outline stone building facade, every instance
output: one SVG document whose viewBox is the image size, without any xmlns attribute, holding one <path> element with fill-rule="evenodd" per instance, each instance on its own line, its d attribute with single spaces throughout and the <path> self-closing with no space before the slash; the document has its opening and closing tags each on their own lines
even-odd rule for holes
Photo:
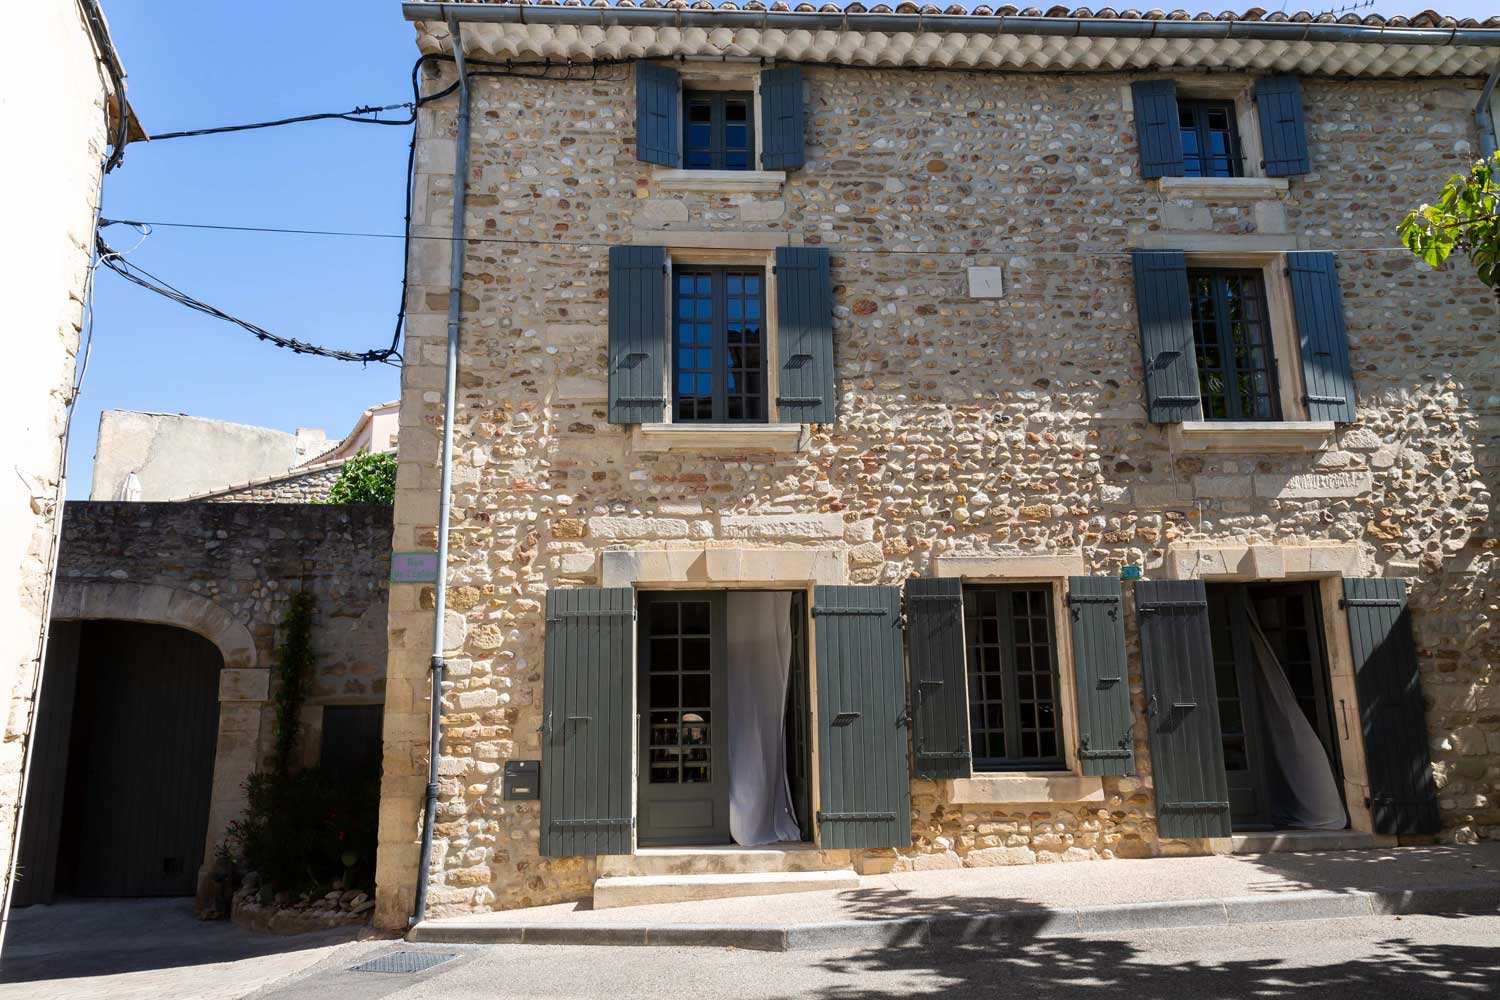
<svg viewBox="0 0 1500 1000">
<path fill-rule="evenodd" d="M 362 706 L 376 712 L 383 703 L 391 510 L 377 505 L 73 502 L 66 507 L 52 624 L 56 640 L 48 660 L 42 702 L 63 697 L 58 682 L 71 676 L 79 659 L 77 627 L 103 623 L 136 623 L 172 627 L 208 639 L 216 652 L 217 727 L 214 731 L 205 841 L 192 861 L 200 896 L 212 889 L 205 880 L 228 824 L 244 815 L 246 779 L 270 753 L 274 738 L 272 668 L 290 595 L 304 590 L 314 596 L 313 642 L 317 667 L 302 710 L 299 751 L 303 763 L 317 763 L 329 708 Z M 64 753 L 57 751 L 37 759 L 33 773 L 49 780 L 31 783 L 27 813 L 38 834 L 57 827 L 46 822 L 48 803 L 65 816 L 55 794 L 64 784 Z M 38 844 L 23 828 L 21 857 L 31 860 L 21 879 L 46 866 L 36 859 L 56 857 L 55 833 Z M 39 736 L 50 747 L 67 748 L 67 731 L 78 711 L 58 703 L 46 715 L 61 732 Z M 116 753 L 128 757 L 133 746 L 121 745 Z M 33 901 L 51 898 L 46 885 Z"/>
<path fill-rule="evenodd" d="M 779 33 L 726 26 L 585 28 L 547 6 L 529 8 L 527 27 L 477 15 L 463 26 L 471 59 L 602 61 L 553 80 L 475 76 L 468 182 L 442 732 L 429 914 L 454 914 L 587 898 L 598 876 L 632 871 L 619 857 L 543 856 L 542 804 L 502 796 L 504 763 L 539 758 L 546 783 L 548 596 L 573 588 L 683 589 L 898 585 L 916 577 L 1050 586 L 1063 694 L 1076 677 L 1066 580 L 1139 567 L 1148 580 L 1309 581 L 1324 624 L 1330 697 L 1347 703 L 1338 741 L 1351 831 L 1392 844 L 1373 827 L 1359 724 L 1348 727 L 1357 685 L 1339 578 L 1403 578 L 1407 583 L 1443 842 L 1500 837 L 1500 641 L 1493 627 L 1500 542 L 1493 499 L 1500 412 L 1497 300 L 1462 264 L 1434 271 L 1395 249 L 1397 221 L 1478 155 L 1473 108 L 1482 82 L 1471 69 L 1394 70 L 1384 46 L 1365 46 L 1367 77 L 1330 43 L 1296 57 L 1268 43 L 1254 62 L 1229 42 L 1188 59 L 1166 46 L 1108 63 L 1109 40 L 1072 39 L 1070 53 L 1107 53 L 1095 72 L 1066 73 L 1055 48 L 952 65 L 1003 29 L 899 37 L 837 28 Z M 664 247 L 672 267 L 761 260 L 770 275 L 778 246 L 829 249 L 836 418 L 754 430 L 611 422 L 611 246 Z M 1226 426 L 1150 421 L 1132 251 L 1172 249 L 1201 265 L 1253 268 L 1273 286 L 1296 251 L 1333 251 L 1357 406 L 1353 419 Z M 1059 697 L 1067 748 L 1061 769 L 910 782 L 911 841 L 887 849 L 824 850 L 825 863 L 864 871 L 1133 857 L 1230 849 L 1228 841 L 1160 834 L 1137 610 L 1127 587 L 1122 607 L 1133 773 L 1093 777 L 1079 765 L 1077 710 Z M 762 62 L 801 67 L 806 164 L 789 170 L 693 174 L 638 159 L 637 60 L 718 55 L 754 57 L 751 62 L 677 63 L 687 87 L 754 92 Z M 1144 177 L 1134 82 L 1173 78 L 1179 92 L 1227 102 L 1254 143 L 1256 78 L 1273 71 L 1299 74 L 1309 169 L 1283 180 L 1252 166 L 1232 181 Z M 392 592 L 378 923 L 402 927 L 412 908 L 425 777 L 431 588 Z M 448 244 L 420 239 L 410 253 L 395 549 L 436 548 Z M 413 233 L 446 236 L 453 206 L 455 107 L 451 98 L 420 110 Z M 417 25 L 424 52 L 451 51 L 450 28 L 435 19 Z M 1295 328 L 1294 305 L 1273 289 L 1268 306 L 1279 329 Z M 428 92 L 454 81 L 452 61 L 435 61 Z M 871 66 L 882 55 L 939 71 Z"/>
</svg>

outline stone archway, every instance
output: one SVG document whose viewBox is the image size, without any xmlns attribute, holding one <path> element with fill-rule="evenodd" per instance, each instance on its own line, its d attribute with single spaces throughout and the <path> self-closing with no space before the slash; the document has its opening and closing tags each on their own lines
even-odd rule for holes
<svg viewBox="0 0 1500 1000">
<path fill-rule="evenodd" d="M 197 633 L 215 644 L 224 660 L 218 683 L 219 719 L 206 840 L 199 870 L 197 897 L 201 905 L 218 890 L 210 877 L 215 851 L 230 823 L 242 816 L 246 805 L 245 785 L 258 760 L 261 723 L 269 692 L 269 670 L 262 661 L 250 628 L 216 602 L 189 591 L 163 585 L 109 580 L 60 579 L 56 582 L 51 620 L 116 620 L 174 626 Z"/>
</svg>

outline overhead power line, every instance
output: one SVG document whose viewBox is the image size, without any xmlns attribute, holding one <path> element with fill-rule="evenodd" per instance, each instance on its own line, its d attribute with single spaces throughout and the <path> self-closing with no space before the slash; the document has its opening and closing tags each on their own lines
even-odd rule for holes
<svg viewBox="0 0 1500 1000">
<path fill-rule="evenodd" d="M 356 123 L 389 126 L 401 126 L 414 124 L 416 101 L 377 106 L 361 106 L 346 112 L 321 112 L 269 121 L 213 127 L 155 134 L 148 137 L 149 141 L 238 132 L 323 120 L 341 120 Z M 396 119 L 384 119 L 368 117 L 379 112 L 406 109 L 409 113 L 407 117 Z"/>
</svg>

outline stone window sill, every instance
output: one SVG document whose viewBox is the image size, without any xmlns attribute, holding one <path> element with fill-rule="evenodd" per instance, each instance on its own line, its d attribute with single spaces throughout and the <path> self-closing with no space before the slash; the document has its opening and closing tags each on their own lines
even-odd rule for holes
<svg viewBox="0 0 1500 1000">
<path fill-rule="evenodd" d="M 658 169 L 653 173 L 653 184 L 663 191 L 701 191 L 731 193 L 778 193 L 786 181 L 786 172 L 781 170 L 770 171 Z"/>
<path fill-rule="evenodd" d="M 1239 453 L 1274 452 L 1316 452 L 1332 447 L 1335 427 L 1333 422 L 1321 421 L 1245 422 L 1217 421 L 1190 421 L 1171 426 L 1171 443 L 1174 449 L 1187 452 L 1216 452 Z"/>
<path fill-rule="evenodd" d="M 804 438 L 804 427 L 800 424 L 685 424 L 649 423 L 635 426 L 631 435 L 634 450 L 659 452 L 721 450 L 783 452 L 795 452 L 801 449 Z"/>
<path fill-rule="evenodd" d="M 943 782 L 945 801 L 951 804 L 1030 804 L 1104 802 L 1102 778 L 1095 776 L 1083 776 L 1067 773 L 1046 772 L 1040 773 L 991 774 Z"/>
<path fill-rule="evenodd" d="M 1157 179 L 1160 193 L 1166 196 L 1181 198 L 1264 200 L 1283 197 L 1289 189 L 1288 179 L 1282 177 L 1270 178 L 1240 177 L 1214 178 L 1184 177 L 1162 177 Z"/>
</svg>

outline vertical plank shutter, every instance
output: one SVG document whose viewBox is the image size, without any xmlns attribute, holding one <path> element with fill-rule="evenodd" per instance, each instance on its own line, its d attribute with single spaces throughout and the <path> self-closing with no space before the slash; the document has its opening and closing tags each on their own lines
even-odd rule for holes
<svg viewBox="0 0 1500 1000">
<path fill-rule="evenodd" d="M 1288 254 L 1288 271 L 1298 332 L 1306 403 L 1309 419 L 1349 423 L 1355 420 L 1355 397 L 1351 362 L 1341 294 L 1334 255 L 1326 252 Z"/>
<path fill-rule="evenodd" d="M 1175 83 L 1171 80 L 1136 81 L 1131 85 L 1140 159 L 1141 176 L 1146 179 L 1168 176 L 1182 176 L 1184 172 L 1184 159 L 1177 105 Z"/>
<path fill-rule="evenodd" d="M 835 419 L 835 401 L 832 291 L 829 250 L 821 247 L 777 247 L 775 254 L 775 272 L 780 369 L 777 401 L 780 421 L 791 423 L 832 423 Z"/>
<path fill-rule="evenodd" d="M 1254 99 L 1257 107 L 1263 153 L 1262 166 L 1267 176 L 1275 177 L 1306 174 L 1310 171 L 1300 80 L 1295 75 L 1260 78 L 1254 86 Z"/>
<path fill-rule="evenodd" d="M 675 69 L 642 60 L 636 63 L 637 153 L 638 160 L 669 167 L 681 168 L 683 131 L 680 75 Z"/>
<path fill-rule="evenodd" d="M 543 703 L 542 816 L 540 854 L 551 857 L 629 854 L 632 846 L 632 676 L 634 637 L 634 596 L 632 588 L 551 589 L 547 594 Z"/>
<path fill-rule="evenodd" d="M 817 816 L 820 846 L 825 849 L 903 847 L 911 844 L 909 771 L 907 762 L 906 691 L 900 612 L 901 589 L 887 586 L 817 586 L 814 591 L 815 667 L 818 710 L 818 748 L 820 807 Z"/>
<path fill-rule="evenodd" d="M 1120 580 L 1108 576 L 1070 578 L 1067 602 L 1071 619 L 1075 690 L 1079 729 L 1078 758 L 1081 774 L 1117 776 L 1135 774 L 1133 728 L 1123 626 L 1122 589 Z"/>
<path fill-rule="evenodd" d="M 1438 832 L 1441 826 L 1429 750 L 1423 700 L 1404 582 L 1399 579 L 1343 579 L 1343 588 L 1363 738 L 1370 785 L 1370 804 L 1375 832 L 1382 834 L 1428 834 Z"/>
<path fill-rule="evenodd" d="M 760 78 L 761 135 L 761 164 L 765 170 L 783 170 L 801 168 L 805 163 L 803 79 L 800 65 L 761 71 Z"/>
<path fill-rule="evenodd" d="M 970 729 L 968 720 L 966 663 L 961 580 L 955 579 L 911 579 L 906 582 L 905 590 L 914 772 L 917 777 L 938 779 L 967 778 L 971 773 Z"/>
<path fill-rule="evenodd" d="M 1146 690 L 1149 740 L 1159 835 L 1165 838 L 1230 837 L 1230 809 L 1212 657 L 1205 584 L 1200 580 L 1180 581 L 1138 581 L 1134 587 Z"/>
<path fill-rule="evenodd" d="M 628 424 L 663 421 L 665 412 L 665 374 L 668 355 L 667 284 L 667 252 L 664 247 L 636 246 L 613 246 L 609 253 L 609 365 L 609 423 Z"/>
<path fill-rule="evenodd" d="M 1203 414 L 1184 253 L 1180 251 L 1137 251 L 1132 253 L 1136 293 L 1136 304 L 1146 382 L 1148 417 L 1152 423 L 1162 424 L 1203 419 Z"/>
</svg>

